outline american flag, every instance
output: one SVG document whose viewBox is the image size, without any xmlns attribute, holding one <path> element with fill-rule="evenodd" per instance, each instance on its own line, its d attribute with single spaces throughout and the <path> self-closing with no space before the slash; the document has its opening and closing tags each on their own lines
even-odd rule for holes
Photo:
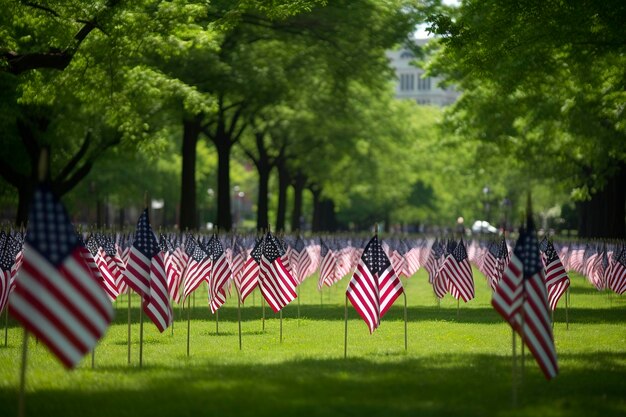
<svg viewBox="0 0 626 417">
<path fill-rule="evenodd" d="M 259 284 L 260 266 L 264 236 L 256 239 L 255 244 L 249 256 L 244 265 L 241 280 L 240 297 L 242 302 L 244 302 L 247 296 L 252 293 Z"/>
<path fill-rule="evenodd" d="M 11 288 L 11 269 L 14 263 L 13 251 L 8 246 L 9 237 L 3 230 L 0 234 L 0 312 L 3 311 L 8 301 Z"/>
<path fill-rule="evenodd" d="M 512 256 L 492 300 L 492 305 L 512 326 L 520 335 L 532 353 L 546 378 L 550 379 L 556 376 L 558 372 L 557 359 L 549 316 L 549 309 L 542 265 L 536 236 L 532 220 L 529 216 L 527 223 L 527 229 L 521 231 Z"/>
<path fill-rule="evenodd" d="M 174 246 L 171 240 L 164 235 L 161 234 L 159 243 L 164 254 L 165 266 L 168 286 L 168 290 L 170 299 L 177 303 L 180 303 L 181 295 L 180 289 L 182 277 L 182 263 L 177 254 Z"/>
<path fill-rule="evenodd" d="M 296 292 L 297 282 L 282 263 L 282 259 L 284 252 L 281 244 L 274 235 L 269 232 L 265 236 L 262 248 L 260 267 L 259 286 L 262 294 L 274 312 L 278 312 L 297 297 Z"/>
<path fill-rule="evenodd" d="M 24 233 L 16 231 L 8 235 L 8 249 L 11 250 L 13 259 L 15 260 L 13 265 L 11 268 L 11 292 L 15 287 L 15 280 L 17 273 L 21 266 L 23 261 L 23 253 L 24 237 Z"/>
<path fill-rule="evenodd" d="M 226 301 L 224 288 L 228 281 L 231 275 L 231 270 L 223 247 L 217 236 L 213 235 L 207 246 L 208 247 L 212 262 L 212 266 L 209 283 L 209 292 L 210 306 L 212 313 L 215 313 Z"/>
<path fill-rule="evenodd" d="M 97 252 L 98 249 L 95 240 L 88 238 L 87 242 L 84 242 L 82 235 L 77 233 L 77 239 L 79 243 L 79 249 L 80 254 L 91 273 L 96 279 L 104 290 L 105 290 L 111 299 L 111 295 L 107 289 L 107 283 L 104 282 L 104 279 L 95 259 L 93 253 Z"/>
<path fill-rule="evenodd" d="M 25 245 L 23 265 L 16 281 L 16 287 L 9 301 L 11 314 L 48 346 L 67 368 L 73 368 L 86 353 L 93 349 L 98 340 L 103 336 L 113 317 L 113 309 L 110 301 L 84 262 L 78 250 L 80 244 L 65 209 L 60 202 L 47 187 L 41 186 L 36 190 L 29 217 L 30 221 Z"/>
<path fill-rule="evenodd" d="M 321 257 L 320 270 L 318 285 L 318 291 L 322 289 L 323 285 L 330 287 L 338 280 L 337 275 L 337 260 L 335 252 L 329 248 L 329 246 L 320 238 L 320 245 L 321 249 L 320 256 Z"/>
<path fill-rule="evenodd" d="M 243 248 L 241 240 L 239 237 L 233 237 L 231 259 L 231 270 L 234 281 L 238 292 L 241 293 L 242 283 L 242 277 L 243 271 L 247 256 L 246 250 Z"/>
<path fill-rule="evenodd" d="M 626 292 L 626 245 L 622 245 L 621 250 L 617 251 L 614 251 L 613 259 L 611 264 L 610 271 L 607 277 L 607 286 L 616 293 L 621 295 Z"/>
<path fill-rule="evenodd" d="M 346 295 L 356 310 L 365 322 L 371 333 L 379 326 L 380 320 L 398 297 L 403 293 L 403 287 L 393 268 L 389 259 L 385 254 L 377 235 L 375 235 L 368 243 L 361 256 L 360 260 L 347 288 Z"/>
<path fill-rule="evenodd" d="M 463 240 L 461 240 L 447 257 L 438 274 L 448 280 L 450 292 L 456 299 L 462 298 L 465 303 L 474 298 L 475 294 L 473 277 L 471 268 Z"/>
<path fill-rule="evenodd" d="M 433 284 L 440 267 L 440 260 L 444 253 L 444 249 L 443 246 L 437 238 L 433 243 L 431 248 L 430 253 L 426 262 L 425 267 L 429 275 L 429 283 Z"/>
<path fill-rule="evenodd" d="M 115 262 L 107 256 L 102 247 L 103 236 L 99 235 L 94 237 L 92 234 L 88 242 L 93 246 L 88 248 L 96 264 L 102 278 L 103 287 L 109 296 L 111 300 L 115 300 L 119 296 L 118 285 L 118 278 L 115 272 Z M 109 266 L 109 260 L 111 263 Z"/>
<path fill-rule="evenodd" d="M 211 257 L 207 255 L 196 241 L 193 236 L 189 235 L 186 238 L 185 247 L 185 251 L 189 257 L 186 268 L 184 272 L 183 285 L 183 303 L 190 294 L 198 288 L 203 281 L 208 281 L 211 268 Z"/>
<path fill-rule="evenodd" d="M 289 259 L 293 275 L 298 283 L 302 283 L 308 276 L 312 263 L 312 259 L 302 238 L 298 236 L 294 244 L 289 252 Z"/>
<path fill-rule="evenodd" d="M 124 281 L 124 277 L 123 273 L 124 269 L 123 262 L 119 256 L 112 236 L 101 235 L 99 240 L 101 248 L 100 252 L 100 256 L 106 263 L 108 269 L 113 275 L 115 285 L 118 295 L 122 292 L 119 290 L 123 288 L 121 283 Z"/>
<path fill-rule="evenodd" d="M 129 286 L 142 296 L 144 311 L 157 327 L 161 333 L 172 323 L 172 313 L 169 298 L 163 253 L 160 249 L 159 244 L 149 222 L 147 207 L 138 219 L 134 242 L 130 252 L 128 265 L 126 271 L 126 277 Z"/>
<path fill-rule="evenodd" d="M 570 284 L 570 280 L 556 251 L 551 241 L 545 238 L 540 246 L 545 273 L 545 279 L 548 296 L 548 300 L 551 310 L 555 310 L 560 297 L 565 293 Z"/>
</svg>

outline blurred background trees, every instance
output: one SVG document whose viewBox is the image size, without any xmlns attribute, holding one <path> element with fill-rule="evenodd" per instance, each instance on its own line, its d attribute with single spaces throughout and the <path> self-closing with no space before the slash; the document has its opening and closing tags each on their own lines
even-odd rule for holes
<svg viewBox="0 0 626 417">
<path fill-rule="evenodd" d="M 624 237 L 626 140 L 624 118 L 624 5 L 617 1 L 561 6 L 539 2 L 468 2 L 452 8 L 438 2 L 354 0 L 250 1 L 95 1 L 86 6 L 78 1 L 17 2 L 0 0 L 4 12 L 0 17 L 0 213 L 5 221 L 25 223 L 40 149 L 50 149 L 50 180 L 79 222 L 120 229 L 134 223 L 145 190 L 151 195 L 154 224 L 183 229 L 255 229 L 332 231 L 366 229 L 377 221 L 396 233 L 453 228 L 458 218 L 486 220 L 499 227 L 516 222 L 523 208 L 523 194 L 531 188 L 543 227 L 578 230 L 581 236 Z M 446 109 L 394 98 L 395 75 L 384 52 L 406 46 L 418 55 L 417 63 L 463 91 L 458 101 Z M 425 23 L 439 36 L 423 51 L 413 43 L 414 30 Z"/>
</svg>

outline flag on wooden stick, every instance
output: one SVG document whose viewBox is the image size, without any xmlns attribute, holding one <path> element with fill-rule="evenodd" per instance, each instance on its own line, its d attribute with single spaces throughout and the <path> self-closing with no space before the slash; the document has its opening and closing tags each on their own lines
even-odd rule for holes
<svg viewBox="0 0 626 417">
<path fill-rule="evenodd" d="M 64 207 L 46 186 L 41 186 L 35 193 L 30 215 L 30 223 L 27 234 L 23 263 L 16 280 L 16 287 L 10 299 L 11 314 L 48 346 L 67 368 L 73 368 L 87 352 L 91 351 L 99 339 L 103 336 L 113 317 L 113 310 L 110 300 L 85 263 L 79 251 L 79 242 Z"/>
<path fill-rule="evenodd" d="M 549 315 L 549 310 L 546 286 L 544 279 L 544 271 L 540 256 L 538 243 L 532 219 L 529 214 L 526 229 L 522 229 L 509 263 L 499 284 L 492 298 L 492 304 L 496 310 L 520 335 L 523 341 L 532 353 L 546 378 L 551 379 L 558 374 L 557 358 Z"/>
<path fill-rule="evenodd" d="M 380 320 L 399 296 L 403 293 L 403 287 L 382 247 L 376 234 L 366 246 L 348 286 L 346 295 L 356 310 L 365 322 L 371 333 L 379 326 Z"/>
</svg>

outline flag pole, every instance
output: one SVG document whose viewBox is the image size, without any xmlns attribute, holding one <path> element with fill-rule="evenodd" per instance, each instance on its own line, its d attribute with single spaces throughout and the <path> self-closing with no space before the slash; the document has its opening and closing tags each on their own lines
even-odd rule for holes
<svg viewBox="0 0 626 417">
<path fill-rule="evenodd" d="M 216 327 L 216 335 L 219 335 L 219 310 L 217 310 L 215 311 Z"/>
<path fill-rule="evenodd" d="M 18 400 L 18 417 L 24 417 L 25 413 L 25 390 L 26 374 L 27 360 L 28 340 L 29 332 L 25 327 L 24 331 L 21 363 L 20 380 L 20 386 Z"/>
<path fill-rule="evenodd" d="M 91 368 L 92 370 L 95 369 L 95 345 L 91 352 Z"/>
<path fill-rule="evenodd" d="M 127 339 L 127 364 L 130 365 L 131 363 L 131 291 L 130 287 L 127 288 L 128 306 L 128 318 Z"/>
<path fill-rule="evenodd" d="M 175 335 L 174 334 L 175 313 L 175 310 L 173 306 L 172 309 L 172 314 L 171 331 L 171 336 Z M 173 299 L 170 299 L 170 305 L 172 305 L 174 304 Z"/>
<path fill-rule="evenodd" d="M 7 306 L 5 308 L 5 335 L 4 346 L 7 347 L 8 345 L 8 309 L 9 311 L 8 303 Z"/>
<path fill-rule="evenodd" d="M 567 290 L 566 289 L 565 300 L 565 310 L 566 326 L 566 330 L 569 330 L 569 309 L 570 293 L 569 286 Z"/>
<path fill-rule="evenodd" d="M 279 312 L 280 322 L 280 342 L 282 345 L 283 337 L 283 323 L 282 312 L 282 308 Z"/>
<path fill-rule="evenodd" d="M 406 293 L 407 292 L 403 291 L 404 301 L 404 332 L 405 352 L 408 351 L 408 335 L 407 316 L 407 300 Z"/>
<path fill-rule="evenodd" d="M 261 297 L 262 311 L 262 332 L 265 332 L 265 306 L 264 297 Z"/>
<path fill-rule="evenodd" d="M 347 357 L 347 353 L 348 327 L 348 298 L 346 293 L 345 300 L 345 308 L 344 312 L 345 320 L 344 343 L 344 359 L 348 358 Z"/>
<path fill-rule="evenodd" d="M 511 326 L 512 334 L 512 373 L 511 371 L 512 377 L 512 402 L 514 408 L 517 404 L 517 387 L 516 368 L 517 364 L 516 351 L 516 336 L 515 329 Z"/>
<path fill-rule="evenodd" d="M 140 304 L 139 313 L 140 334 L 139 359 L 139 365 L 140 369 L 142 367 L 143 351 L 143 309 Z"/>
<path fill-rule="evenodd" d="M 300 286 L 299 284 L 297 288 L 296 286 L 297 294 L 297 301 L 298 299 L 297 307 L 297 311 L 298 325 L 299 327 L 300 315 Z"/>
<path fill-rule="evenodd" d="M 191 304 L 191 300 L 189 297 L 187 300 L 187 357 L 189 357 L 190 353 L 190 316 Z M 183 303 L 184 305 L 184 301 L 183 299 Z"/>
<path fill-rule="evenodd" d="M 237 288 L 237 293 L 238 305 L 237 309 L 238 321 L 238 327 L 239 345 L 239 349 L 242 350 L 242 341 L 241 320 L 241 302 L 239 290 Z"/>
</svg>

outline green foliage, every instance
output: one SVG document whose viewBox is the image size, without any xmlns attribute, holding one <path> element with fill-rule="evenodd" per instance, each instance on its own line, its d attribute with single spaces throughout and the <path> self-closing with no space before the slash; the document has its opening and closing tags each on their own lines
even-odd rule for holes
<svg viewBox="0 0 626 417">
<path fill-rule="evenodd" d="M 432 67 L 433 71 L 445 74 L 463 90 L 463 95 L 447 117 L 448 129 L 462 140 L 478 139 L 480 155 L 486 157 L 489 164 L 506 157 L 518 172 L 516 176 L 570 190 L 575 198 L 583 199 L 602 187 L 626 160 L 626 137 L 624 129 L 624 43 L 623 21 L 626 16 L 624 4 L 618 1 L 562 3 L 534 1 L 521 3 L 488 1 L 463 3 L 452 15 L 437 15 L 433 17 L 433 30 L 441 36 L 442 50 Z"/>
</svg>

